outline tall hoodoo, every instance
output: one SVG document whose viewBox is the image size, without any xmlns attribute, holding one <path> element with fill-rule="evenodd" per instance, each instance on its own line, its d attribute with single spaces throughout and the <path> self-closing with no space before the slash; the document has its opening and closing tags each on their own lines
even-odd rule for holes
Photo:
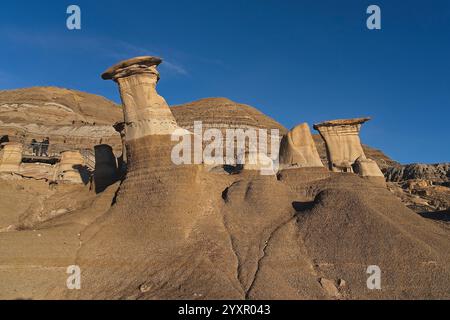
<svg viewBox="0 0 450 320">
<path fill-rule="evenodd" d="M 359 134 L 362 124 L 370 120 L 370 118 L 356 118 L 352 119 L 343 119 L 328 121 L 314 125 L 314 129 L 318 130 L 325 141 L 327 149 L 327 154 L 331 170 L 335 172 L 354 172 L 364 177 L 380 177 L 384 182 L 384 176 L 375 161 L 367 158 L 363 150 L 360 139 Z"/>
<path fill-rule="evenodd" d="M 360 141 L 359 134 L 362 124 L 370 120 L 370 118 L 356 118 L 354 119 L 344 119 L 328 121 L 314 125 L 314 129 L 318 130 L 325 141 L 327 149 L 327 154 L 330 166 L 330 170 L 337 172 L 353 172 L 353 165 L 357 159 L 361 157 L 364 159 L 366 158 Z"/>
<path fill-rule="evenodd" d="M 150 135 L 168 135 L 172 134 L 174 130 L 178 128 L 174 117 L 169 107 L 164 98 L 159 95 L 156 90 L 156 85 L 159 80 L 159 73 L 156 68 L 162 61 L 160 58 L 148 56 L 134 58 L 118 63 L 110 68 L 102 74 L 102 78 L 106 80 L 111 79 L 118 83 L 121 97 L 124 108 L 124 114 L 126 137 L 127 141 L 136 139 Z"/>
</svg>

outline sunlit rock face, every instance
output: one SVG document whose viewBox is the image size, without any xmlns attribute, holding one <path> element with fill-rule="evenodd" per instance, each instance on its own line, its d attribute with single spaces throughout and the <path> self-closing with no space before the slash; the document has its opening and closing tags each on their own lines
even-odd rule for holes
<svg viewBox="0 0 450 320">
<path fill-rule="evenodd" d="M 150 101 L 134 94 L 145 94 L 154 89 L 148 84 L 126 85 L 125 93 L 130 93 L 129 113 L 133 123 L 124 123 L 123 139 L 128 155 L 128 171 L 122 183 L 111 186 L 97 195 L 81 185 L 59 184 L 32 181 L 34 188 L 22 191 L 10 181 L 2 183 L 0 225 L 0 266 L 4 272 L 0 273 L 0 298 L 31 299 L 91 298 L 96 299 L 262 299 L 380 299 L 449 298 L 449 268 L 450 254 L 447 229 L 436 223 L 426 220 L 410 211 L 387 188 L 381 188 L 356 175 L 330 171 L 322 167 L 302 167 L 281 171 L 275 176 L 264 176 L 252 169 L 226 174 L 208 171 L 201 165 L 175 165 L 170 158 L 174 143 L 167 127 L 153 124 L 172 123 L 167 109 L 154 113 L 139 104 Z M 193 120 L 204 119 L 209 121 L 206 126 L 220 124 L 225 128 L 247 125 L 258 128 L 272 128 L 275 123 L 252 109 L 230 102 L 209 99 L 173 109 L 180 126 L 186 129 Z M 106 75 L 120 83 L 122 78 L 137 77 L 142 73 L 156 74 L 152 56 L 122 62 L 115 72 Z M 32 230 L 2 232 L 2 228 L 13 224 L 9 218 L 2 220 L 15 204 L 25 202 L 21 210 L 31 213 L 25 221 Z M 378 265 L 382 271 L 382 290 L 367 290 L 367 266 Z M 81 290 L 68 290 L 66 266 L 78 266 L 82 270 Z M 371 163 L 350 153 L 345 160 L 352 161 L 351 169 L 364 176 L 372 172 Z M 309 142 L 293 133 L 290 151 Z M 43 206 L 35 206 L 36 198 L 30 196 L 33 190 L 41 190 Z M 291 161 L 300 154 L 293 152 Z M 254 159 L 255 153 L 244 155 Z"/>
<path fill-rule="evenodd" d="M 358 158 L 362 157 L 365 158 L 365 156 L 359 136 L 361 125 L 371 118 L 357 118 L 355 119 L 336 120 L 328 121 L 314 125 L 314 129 L 318 130 L 325 141 L 327 149 L 327 153 L 329 160 L 330 170 L 337 172 L 353 172 L 352 166 Z"/>
<path fill-rule="evenodd" d="M 13 90 L 0 90 L 0 142 L 2 137 L 8 137 L 9 141 L 23 143 L 25 151 L 33 139 L 41 141 L 48 137 L 50 141 L 50 151 L 57 153 L 68 149 L 73 150 L 90 149 L 99 144 L 108 144 L 113 146 L 114 152 L 119 155 L 121 153 L 120 136 L 111 126 L 114 122 L 123 120 L 122 108 L 114 103 L 100 96 L 79 91 L 53 87 L 33 87 Z"/>
<path fill-rule="evenodd" d="M 310 131 L 308 124 L 304 123 L 295 127 L 284 136 L 281 142 L 280 151 L 280 165 L 285 168 L 294 166 L 297 167 L 323 167 L 320 157 Z"/>
<path fill-rule="evenodd" d="M 23 145 L 19 143 L 11 142 L 5 143 L 0 153 L 0 172 L 6 172 L 17 173 L 20 171 L 20 167 L 22 159 Z"/>
<path fill-rule="evenodd" d="M 138 57 L 117 64 L 109 69 L 102 75 L 103 79 L 112 79 L 118 83 L 121 97 L 124 107 L 124 115 L 126 135 L 126 140 L 132 140 L 151 135 L 160 135 L 171 134 L 178 128 L 175 119 L 164 98 L 159 95 L 156 90 L 156 85 L 159 79 L 159 73 L 156 68 L 163 60 L 155 57 Z"/>
<path fill-rule="evenodd" d="M 384 176 L 380 169 L 374 160 L 360 157 L 355 162 L 354 167 L 354 171 L 363 177 L 380 177 L 384 178 Z"/>
<path fill-rule="evenodd" d="M 61 159 L 56 169 L 56 180 L 61 182 L 70 183 L 75 183 L 79 184 L 83 183 L 83 179 L 82 175 L 83 167 L 85 162 L 83 157 L 79 151 L 66 151 L 61 153 Z"/>
</svg>

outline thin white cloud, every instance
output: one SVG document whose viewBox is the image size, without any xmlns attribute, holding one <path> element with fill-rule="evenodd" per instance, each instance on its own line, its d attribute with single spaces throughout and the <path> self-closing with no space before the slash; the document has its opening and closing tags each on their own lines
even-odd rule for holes
<svg viewBox="0 0 450 320">
<path fill-rule="evenodd" d="M 164 56 L 154 51 L 149 50 L 123 41 L 117 41 L 118 49 L 119 50 L 109 53 L 120 59 L 126 59 L 133 56 L 139 56 L 150 55 L 159 57 Z M 173 73 L 185 76 L 189 75 L 188 71 L 180 64 L 175 62 L 164 59 L 164 63 L 160 66 Z"/>
<path fill-rule="evenodd" d="M 98 36 L 86 36 L 82 34 L 75 36 L 71 36 L 64 33 L 56 33 L 29 31 L 3 28 L 0 32 L 0 35 L 4 42 L 8 41 L 18 45 L 26 46 L 36 48 L 48 49 L 61 51 L 72 50 L 77 50 L 107 57 L 117 60 L 123 60 L 132 57 L 145 55 L 162 56 L 165 62 L 160 66 L 167 71 L 177 75 L 188 76 L 189 74 L 185 67 L 179 63 L 171 59 L 166 60 L 164 57 L 170 57 L 170 54 L 155 51 L 135 45 L 125 41 Z"/>
</svg>

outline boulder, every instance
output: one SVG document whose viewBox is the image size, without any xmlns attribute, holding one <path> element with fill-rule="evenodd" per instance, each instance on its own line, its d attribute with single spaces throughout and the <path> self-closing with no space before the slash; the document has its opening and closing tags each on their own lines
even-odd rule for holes
<svg viewBox="0 0 450 320">
<path fill-rule="evenodd" d="M 309 128 L 308 124 L 304 123 L 295 127 L 284 136 L 281 142 L 280 149 L 280 165 L 283 167 L 297 166 L 298 167 L 324 167 L 321 161 Z"/>
<path fill-rule="evenodd" d="M 79 151 L 65 151 L 61 153 L 61 158 L 60 162 L 57 166 L 56 173 L 56 181 L 68 183 L 83 183 L 82 173 L 82 169 L 84 165 L 84 159 Z"/>
<path fill-rule="evenodd" d="M 22 159 L 23 145 L 19 143 L 13 142 L 8 142 L 3 145 L 2 151 L 1 149 L 0 154 L 0 172 L 4 172 L 17 173 L 20 171 L 20 167 Z"/>
</svg>

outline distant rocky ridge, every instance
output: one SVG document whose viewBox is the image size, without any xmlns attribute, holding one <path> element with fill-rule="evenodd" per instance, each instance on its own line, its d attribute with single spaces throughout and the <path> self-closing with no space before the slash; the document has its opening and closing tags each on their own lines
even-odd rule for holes
<svg viewBox="0 0 450 320">
<path fill-rule="evenodd" d="M 444 163 L 440 164 L 413 164 L 394 166 L 391 167 L 386 170 L 385 175 L 388 181 L 395 182 L 399 182 L 409 180 L 414 180 L 418 179 L 423 180 L 427 180 L 438 184 L 447 183 L 450 181 L 450 163 Z"/>
<path fill-rule="evenodd" d="M 450 221 L 450 163 L 443 163 L 441 164 L 418 164 L 398 165 L 387 168 L 384 173 L 387 181 L 389 189 L 401 199 L 403 203 L 411 209 L 423 215 L 428 216 L 432 213 L 432 217 L 436 219 Z"/>
</svg>

